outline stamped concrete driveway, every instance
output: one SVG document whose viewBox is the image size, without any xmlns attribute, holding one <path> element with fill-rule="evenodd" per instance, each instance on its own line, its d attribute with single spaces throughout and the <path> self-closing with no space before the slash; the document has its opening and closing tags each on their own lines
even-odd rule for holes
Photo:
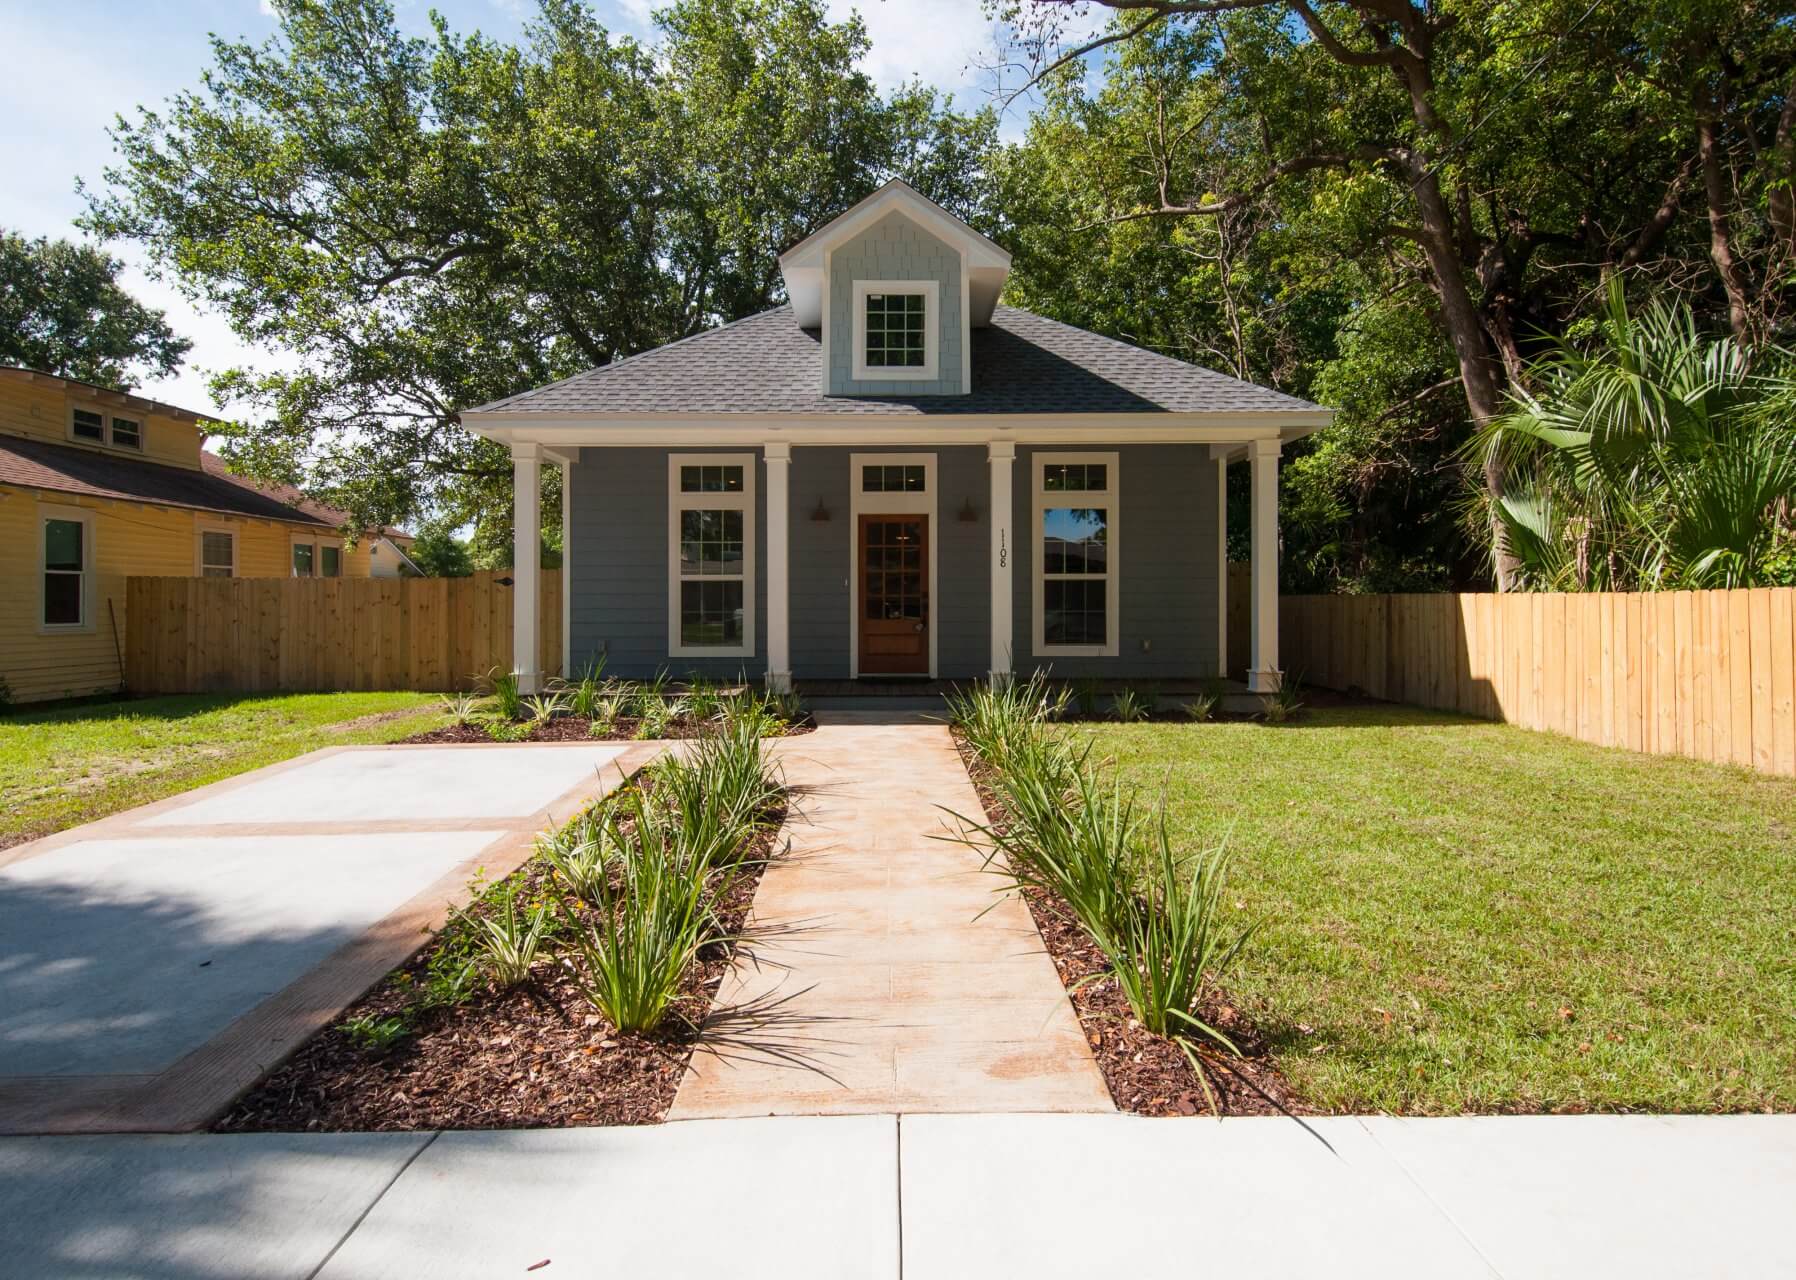
<svg viewBox="0 0 1796 1280">
<path fill-rule="evenodd" d="M 504 875 L 526 856 L 535 832 L 567 817 L 653 756 L 654 746 L 567 744 L 345 747 L 322 751 L 75 829 L 0 854 L 0 1133 L 195 1128 L 413 950 L 477 870 Z"/>
</svg>

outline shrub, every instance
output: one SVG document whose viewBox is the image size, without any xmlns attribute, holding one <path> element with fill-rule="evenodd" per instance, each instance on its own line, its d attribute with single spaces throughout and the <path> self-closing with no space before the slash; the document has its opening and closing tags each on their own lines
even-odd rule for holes
<svg viewBox="0 0 1796 1280">
<path fill-rule="evenodd" d="M 479 717 L 480 705 L 479 699 L 473 694 L 462 693 L 441 696 L 440 702 L 446 715 L 450 718 L 452 724 L 458 727 L 466 726 L 476 721 Z"/>
<path fill-rule="evenodd" d="M 601 678 L 606 659 L 602 656 L 587 664 L 582 670 L 577 680 L 565 687 L 570 708 L 574 714 L 589 719 L 594 718 L 600 703 L 606 695 L 606 682 Z"/>
<path fill-rule="evenodd" d="M 557 692 L 549 692 L 525 697 L 522 701 L 522 708 L 531 727 L 539 727 L 547 724 L 558 715 L 564 713 L 568 707 L 568 701 L 564 694 Z"/>
<path fill-rule="evenodd" d="M 1132 723 L 1146 720 L 1150 714 L 1153 702 L 1153 695 L 1133 686 L 1127 686 L 1112 697 L 1112 713 L 1117 722 Z"/>
<path fill-rule="evenodd" d="M 599 806 L 585 812 L 560 829 L 538 839 L 538 852 L 563 886 L 576 897 L 589 902 L 597 902 L 602 892 L 602 882 L 607 875 L 619 844 L 608 820 L 610 804 L 602 801 Z"/>
<path fill-rule="evenodd" d="M 727 872 L 719 875 L 686 854 L 674 823 L 636 789 L 619 798 L 617 808 L 629 818 L 628 834 L 622 843 L 618 884 L 603 881 L 595 913 L 586 920 L 571 917 L 574 957 L 567 962 L 570 977 L 583 997 L 620 1031 L 654 1031 L 678 997 L 686 970 L 702 946 L 716 939 L 709 907 L 709 894 L 727 889 Z"/>
<path fill-rule="evenodd" d="M 1264 697 L 1263 704 L 1263 716 L 1268 723 L 1284 723 L 1305 705 L 1302 695 L 1301 673 L 1290 673 L 1280 683 L 1278 689 Z"/>
<path fill-rule="evenodd" d="M 1199 1018 L 1198 1010 L 1211 982 L 1227 971 L 1253 932 L 1251 927 L 1229 937 L 1220 906 L 1227 864 L 1223 848 L 1184 860 L 1173 847 L 1163 798 L 1145 821 L 1118 777 L 1105 780 L 1091 759 L 1092 745 L 1077 746 L 1043 728 L 1041 718 L 994 697 L 981 709 L 970 696 L 965 710 L 986 745 L 975 747 L 994 770 L 993 785 L 1004 814 L 1002 824 L 978 824 L 958 815 L 958 840 L 984 852 L 986 868 L 1004 877 L 1013 888 L 1039 888 L 1062 901 L 1107 958 L 1108 968 L 1141 1025 L 1180 1044 L 1206 1093 L 1210 1087 L 1196 1060 L 1196 1042 L 1206 1039 L 1236 1053 L 1228 1037 Z"/>
<path fill-rule="evenodd" d="M 498 713 L 504 720 L 515 721 L 520 717 L 522 709 L 522 695 L 519 688 L 517 673 L 494 667 L 487 672 L 484 678 Z"/>
<path fill-rule="evenodd" d="M 1093 677 L 1082 677 L 1074 681 L 1072 688 L 1073 701 L 1080 715 L 1088 718 L 1097 716 L 1102 692 L 1102 682 Z"/>
<path fill-rule="evenodd" d="M 1206 690 L 1193 695 L 1184 708 L 1185 713 L 1192 721 L 1203 722 L 1213 719 L 1220 700 L 1218 696 Z"/>
<path fill-rule="evenodd" d="M 352 1044 L 362 1051 L 377 1054 L 384 1054 L 392 1051 L 411 1034 L 410 1019 L 397 1015 L 377 1018 L 370 1013 L 347 1019 L 342 1025 Z"/>
<path fill-rule="evenodd" d="M 624 712 L 625 701 L 623 697 L 618 695 L 610 695 L 601 698 L 596 705 L 592 717 L 591 732 L 599 736 L 605 736 L 615 731 L 618 722 Z"/>
<path fill-rule="evenodd" d="M 1009 681 L 996 686 L 977 684 L 955 689 L 946 698 L 950 719 L 977 753 L 997 764 L 1009 743 L 1035 732 L 1064 706 L 1064 694 L 1050 688 L 1045 676 L 1038 671 L 1025 681 Z"/>
<path fill-rule="evenodd" d="M 519 916 L 515 890 L 501 896 L 479 915 L 457 909 L 452 918 L 475 939 L 481 968 L 500 986 L 509 987 L 527 981 L 542 946 L 549 920 L 548 907 L 541 904 L 524 919 Z"/>
</svg>

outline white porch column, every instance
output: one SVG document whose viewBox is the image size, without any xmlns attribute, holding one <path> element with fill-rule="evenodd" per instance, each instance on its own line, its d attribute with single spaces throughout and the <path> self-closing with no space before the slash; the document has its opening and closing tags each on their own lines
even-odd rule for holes
<svg viewBox="0 0 1796 1280">
<path fill-rule="evenodd" d="M 1248 674 L 1249 692 L 1272 693 L 1279 688 L 1281 677 L 1278 654 L 1278 505 L 1277 472 L 1280 445 L 1276 437 L 1252 440 L 1248 449 L 1251 478 L 1251 653 Z"/>
<path fill-rule="evenodd" d="M 764 459 L 766 464 L 767 617 L 768 668 L 766 675 L 767 687 L 774 692 L 789 692 L 792 687 L 789 622 L 789 476 L 791 445 L 784 443 L 769 443 L 764 446 Z"/>
<path fill-rule="evenodd" d="M 1016 448 L 1013 442 L 996 441 L 988 443 L 990 528 L 990 662 L 988 678 L 994 688 L 1008 681 L 1014 672 L 1012 564 L 1015 552 L 1012 524 L 1013 510 L 1013 477 Z"/>
<path fill-rule="evenodd" d="M 539 612 L 541 543 L 540 514 L 540 486 L 541 446 L 534 443 L 513 443 L 512 450 L 514 473 L 514 556 L 513 575 L 514 627 L 513 631 L 514 669 L 521 692 L 536 693 L 540 686 Z"/>
</svg>

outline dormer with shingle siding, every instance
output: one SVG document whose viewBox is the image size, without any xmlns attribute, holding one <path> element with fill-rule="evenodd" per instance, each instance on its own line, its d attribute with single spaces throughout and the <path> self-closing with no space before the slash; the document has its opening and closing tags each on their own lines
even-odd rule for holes
<svg viewBox="0 0 1796 1280">
<path fill-rule="evenodd" d="M 896 179 L 793 247 L 779 259 L 799 326 L 818 329 L 824 354 L 822 393 L 832 396 L 964 396 L 972 391 L 971 329 L 989 325 L 1011 259 L 1004 250 Z"/>
</svg>

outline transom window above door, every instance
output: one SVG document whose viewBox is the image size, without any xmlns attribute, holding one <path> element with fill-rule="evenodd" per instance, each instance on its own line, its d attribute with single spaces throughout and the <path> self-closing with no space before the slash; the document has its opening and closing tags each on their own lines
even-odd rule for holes
<svg viewBox="0 0 1796 1280">
<path fill-rule="evenodd" d="M 858 380 L 929 379 L 936 377 L 939 318 L 939 283 L 935 281 L 861 281 L 854 284 L 853 339 L 853 377 Z"/>
<path fill-rule="evenodd" d="M 754 652 L 754 480 L 756 460 L 753 455 L 675 455 L 669 458 L 669 583 L 668 650 L 671 657 L 748 657 Z"/>
<path fill-rule="evenodd" d="M 1037 454 L 1033 461 L 1035 571 L 1033 575 L 1034 651 L 1037 656 L 1115 656 L 1118 652 L 1117 524 L 1120 502 L 1116 488 L 1117 454 Z"/>
<path fill-rule="evenodd" d="M 862 493 L 925 492 L 927 468 L 920 464 L 902 464 L 898 465 L 866 465 L 862 467 Z"/>
</svg>

